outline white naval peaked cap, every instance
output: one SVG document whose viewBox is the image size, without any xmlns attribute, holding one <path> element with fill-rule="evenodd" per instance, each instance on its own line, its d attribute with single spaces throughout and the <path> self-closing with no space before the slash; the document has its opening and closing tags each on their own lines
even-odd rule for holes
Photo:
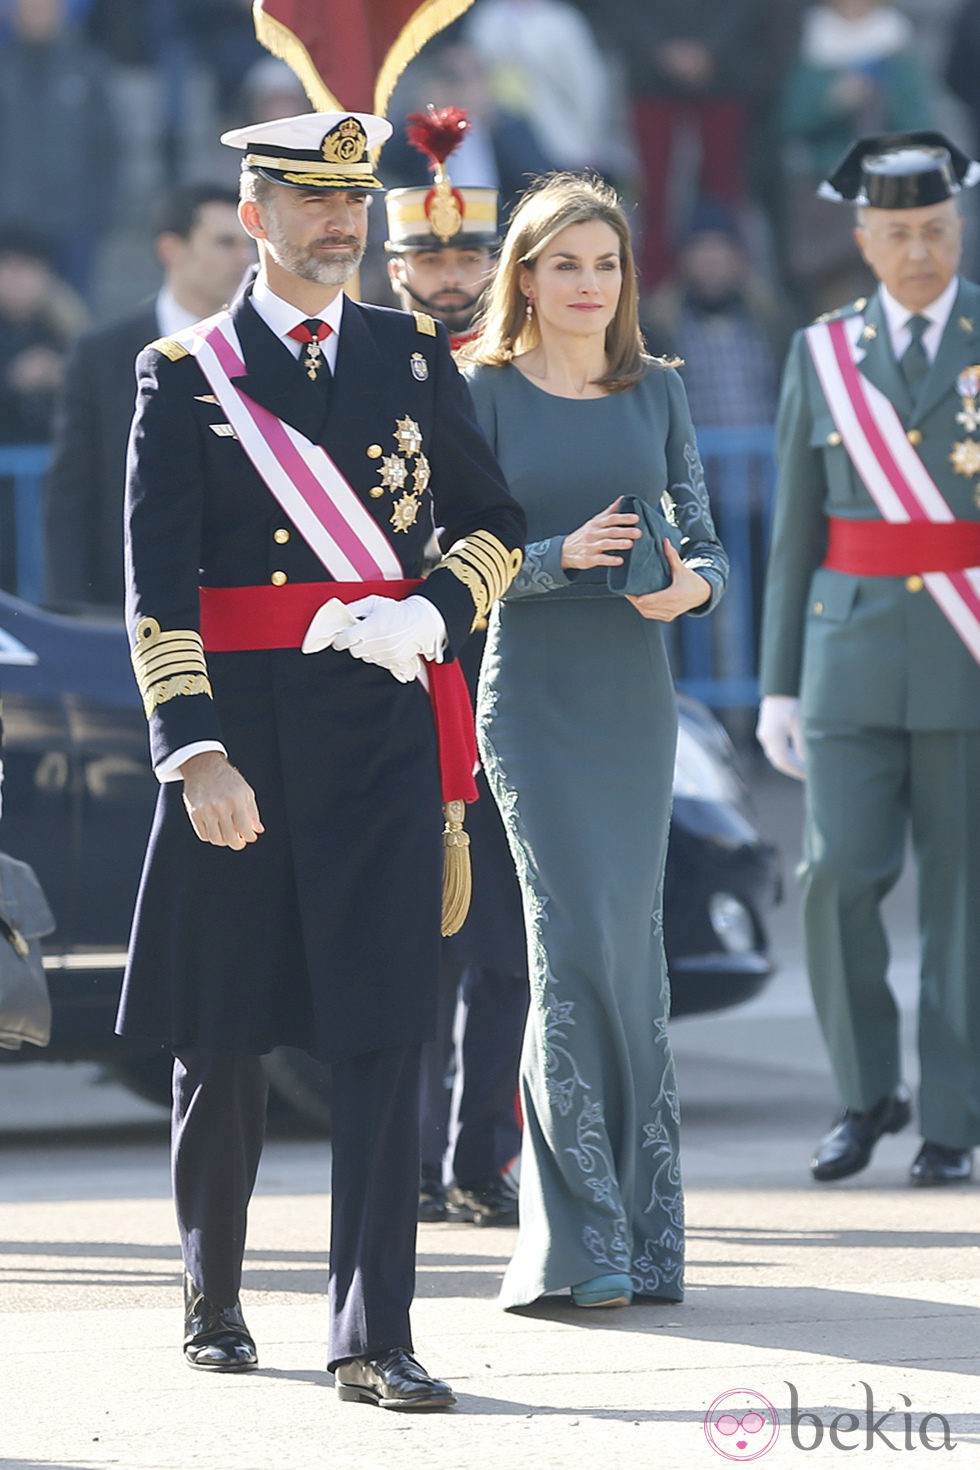
<svg viewBox="0 0 980 1470">
<path fill-rule="evenodd" d="M 308 190 L 355 189 L 382 189 L 384 184 L 375 176 L 370 154 L 391 136 L 392 127 L 385 119 L 371 114 L 335 112 L 303 114 L 247 126 L 226 132 L 220 138 L 221 144 L 245 150 L 241 168 L 253 171 L 275 182 Z"/>
</svg>

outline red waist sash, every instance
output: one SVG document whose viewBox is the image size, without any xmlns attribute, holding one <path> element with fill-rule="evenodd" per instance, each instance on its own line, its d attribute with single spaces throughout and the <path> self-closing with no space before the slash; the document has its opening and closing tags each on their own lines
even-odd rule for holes
<svg viewBox="0 0 980 1470">
<path fill-rule="evenodd" d="M 422 584 L 416 579 L 334 583 L 328 582 L 232 587 L 200 587 L 201 637 L 208 653 L 299 648 L 314 613 L 332 597 L 346 604 L 374 594 L 402 601 Z M 469 693 L 460 665 L 455 660 L 441 664 L 425 662 L 438 745 L 443 800 L 476 801 L 478 794 L 474 778 L 477 761 L 473 711 Z"/>
<path fill-rule="evenodd" d="M 903 576 L 936 572 L 949 573 L 980 566 L 980 522 L 952 521 L 948 522 L 916 521 L 893 523 L 880 520 L 853 520 L 830 516 L 828 544 L 824 564 L 829 569 L 860 576 Z"/>
</svg>

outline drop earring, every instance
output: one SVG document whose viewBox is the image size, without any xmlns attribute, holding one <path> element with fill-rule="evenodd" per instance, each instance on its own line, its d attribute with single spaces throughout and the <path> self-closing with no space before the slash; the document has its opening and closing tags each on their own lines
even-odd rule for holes
<svg viewBox="0 0 980 1470">
<path fill-rule="evenodd" d="M 534 295 L 528 294 L 526 301 L 525 314 L 527 321 L 533 320 L 534 312 Z"/>
</svg>

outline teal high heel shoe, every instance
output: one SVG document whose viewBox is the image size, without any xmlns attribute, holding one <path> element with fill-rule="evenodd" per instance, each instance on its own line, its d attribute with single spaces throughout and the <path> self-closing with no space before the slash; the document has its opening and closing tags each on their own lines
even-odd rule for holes
<svg viewBox="0 0 980 1470">
<path fill-rule="evenodd" d="M 596 1277 L 571 1287 L 572 1302 L 578 1307 L 617 1307 L 630 1305 L 633 1293 L 631 1280 L 629 1275 L 618 1273 Z"/>
</svg>

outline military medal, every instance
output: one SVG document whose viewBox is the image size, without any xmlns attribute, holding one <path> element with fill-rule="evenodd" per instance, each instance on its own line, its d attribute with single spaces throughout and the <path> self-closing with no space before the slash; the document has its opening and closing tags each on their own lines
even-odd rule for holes
<svg viewBox="0 0 980 1470">
<path fill-rule="evenodd" d="M 970 439 L 954 443 L 949 459 L 953 469 L 957 474 L 972 478 L 980 473 L 980 442 Z"/>
<path fill-rule="evenodd" d="M 302 364 L 310 380 L 315 381 L 324 363 L 321 342 L 332 333 L 331 325 L 313 317 L 299 323 L 287 334 L 304 345 Z"/>
<path fill-rule="evenodd" d="M 975 433 L 980 427 L 980 412 L 977 408 L 976 402 L 980 389 L 980 365 L 974 365 L 966 368 L 960 373 L 956 381 L 956 390 L 962 401 L 962 409 L 956 416 L 956 421 L 969 433 Z"/>
<path fill-rule="evenodd" d="M 422 433 L 419 424 L 409 416 L 396 420 L 394 437 L 397 447 L 394 453 L 384 455 L 379 446 L 371 446 L 368 453 L 377 447 L 382 456 L 377 467 L 380 483 L 369 488 L 371 498 L 381 498 L 386 490 L 399 497 L 394 504 L 389 522 L 396 532 L 406 533 L 416 522 L 419 515 L 421 498 L 428 486 L 431 472 L 429 461 L 422 451 Z M 412 361 L 414 373 L 417 359 L 428 374 L 427 364 L 421 354 L 415 354 Z"/>
</svg>

